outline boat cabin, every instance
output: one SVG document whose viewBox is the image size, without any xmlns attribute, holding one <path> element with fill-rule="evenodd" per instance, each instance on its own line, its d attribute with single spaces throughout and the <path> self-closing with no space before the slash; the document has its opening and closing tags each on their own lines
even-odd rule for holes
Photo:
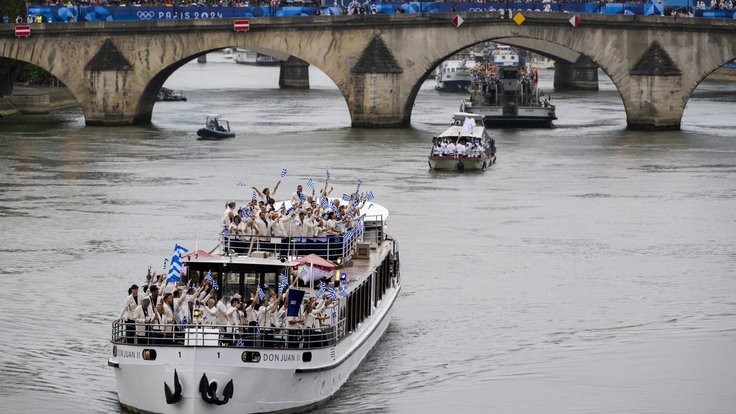
<svg viewBox="0 0 736 414">
<path fill-rule="evenodd" d="M 205 128 L 220 132 L 230 132 L 230 128 L 228 120 L 223 120 L 219 115 L 211 114 L 206 117 Z"/>
</svg>

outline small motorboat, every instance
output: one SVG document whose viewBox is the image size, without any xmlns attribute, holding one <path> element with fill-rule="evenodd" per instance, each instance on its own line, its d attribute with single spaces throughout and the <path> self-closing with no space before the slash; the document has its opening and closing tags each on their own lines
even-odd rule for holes
<svg viewBox="0 0 736 414">
<path fill-rule="evenodd" d="M 202 139 L 221 139 L 234 137 L 236 133 L 231 132 L 229 122 L 220 118 L 220 116 L 212 114 L 206 117 L 205 127 L 198 130 L 197 135 Z"/>
</svg>

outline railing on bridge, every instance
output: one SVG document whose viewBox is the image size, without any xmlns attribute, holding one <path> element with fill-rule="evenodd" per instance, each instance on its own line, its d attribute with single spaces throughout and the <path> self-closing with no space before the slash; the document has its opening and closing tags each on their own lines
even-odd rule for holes
<svg viewBox="0 0 736 414">
<path fill-rule="evenodd" d="M 121 21 L 225 19 L 256 17 L 284 17 L 326 15 L 338 15 L 362 13 L 371 14 L 475 12 L 491 12 L 509 9 L 516 11 L 560 12 L 581 14 L 586 13 L 644 15 L 656 15 L 669 14 L 673 11 L 683 10 L 692 11 L 696 17 L 719 18 L 734 18 L 734 10 L 724 10 L 712 9 L 708 6 L 703 9 L 696 8 L 694 0 L 668 0 L 643 2 L 609 2 L 601 1 L 579 2 L 538 1 L 530 2 L 499 1 L 483 2 L 443 2 L 422 1 L 400 2 L 363 2 L 356 8 L 348 9 L 355 2 L 345 0 L 335 3 L 329 1 L 329 6 L 317 7 L 309 3 L 301 3 L 282 1 L 276 6 L 268 2 L 263 5 L 235 7 L 205 6 L 142 6 L 138 7 L 78 5 L 73 6 L 34 4 L 28 6 L 27 23 L 39 22 L 39 17 L 43 23 L 70 22 Z"/>
</svg>

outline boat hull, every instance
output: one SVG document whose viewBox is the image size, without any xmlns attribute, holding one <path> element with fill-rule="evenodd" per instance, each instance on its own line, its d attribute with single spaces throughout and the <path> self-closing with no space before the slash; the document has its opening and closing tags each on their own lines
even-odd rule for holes
<svg viewBox="0 0 736 414">
<path fill-rule="evenodd" d="M 553 121 L 557 119 L 554 107 L 520 107 L 514 111 L 504 110 L 503 106 L 474 106 L 465 108 L 466 111 L 478 114 L 483 116 L 485 126 L 490 128 L 497 127 L 551 127 Z"/>
<path fill-rule="evenodd" d="M 437 156 L 429 156 L 429 163 L 430 169 L 437 170 L 460 171 L 471 171 L 484 170 L 495 162 L 496 158 L 494 154 L 489 156 L 480 157 L 471 157 Z"/>
<path fill-rule="evenodd" d="M 391 308 L 400 291 L 398 286 L 388 291 L 376 308 L 376 313 L 360 324 L 356 330 L 332 347 L 316 349 L 262 349 L 223 347 L 194 347 L 118 346 L 116 356 L 111 357 L 108 364 L 114 367 L 120 405 L 133 411 L 145 413 L 206 413 L 213 412 L 227 414 L 300 412 L 322 403 L 334 395 L 365 358 L 386 331 L 391 319 Z M 233 396 L 227 403 L 220 405 L 207 403 L 200 394 L 199 385 L 204 373 L 210 383 L 217 381 L 217 398 L 223 400 L 222 390 L 229 381 L 233 381 Z M 181 401 L 167 405 L 164 390 L 164 383 L 174 390 L 174 369 L 182 388 Z M 242 356 L 245 351 L 256 351 L 261 353 L 261 362 L 243 362 Z M 140 356 L 143 348 L 157 350 L 156 361 L 145 361 Z M 305 353 L 310 353 L 311 361 L 305 361 Z"/>
<path fill-rule="evenodd" d="M 211 129 L 206 128 L 202 128 L 197 131 L 197 135 L 202 139 L 220 139 L 231 138 L 235 136 L 235 133 L 218 131 Z"/>
<path fill-rule="evenodd" d="M 445 92 L 467 92 L 470 86 L 470 80 L 453 80 L 451 81 L 444 81 L 438 82 L 434 89 Z"/>
</svg>

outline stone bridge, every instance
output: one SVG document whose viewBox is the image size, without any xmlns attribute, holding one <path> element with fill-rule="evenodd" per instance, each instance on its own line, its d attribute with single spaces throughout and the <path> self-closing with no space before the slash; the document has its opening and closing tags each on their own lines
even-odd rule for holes
<svg viewBox="0 0 736 414">
<path fill-rule="evenodd" d="M 34 25 L 30 38 L 15 39 L 12 25 L 0 25 L 0 56 L 31 63 L 47 70 L 66 84 L 79 102 L 88 125 L 121 125 L 150 123 L 156 94 L 169 76 L 185 63 L 204 54 L 227 47 L 264 50 L 285 56 L 293 56 L 317 67 L 333 80 L 346 99 L 353 127 L 392 127 L 409 125 L 414 101 L 425 77 L 443 60 L 464 48 L 486 41 L 517 44 L 546 55 L 569 61 L 585 57 L 599 67 L 612 79 L 622 98 L 629 128 L 678 129 L 685 106 L 692 92 L 707 75 L 736 57 L 736 21 L 729 20 L 617 15 L 581 15 L 581 24 L 574 28 L 568 21 L 570 14 L 550 13 L 525 13 L 526 21 L 519 25 L 497 13 L 460 13 L 465 21 L 459 28 L 451 24 L 453 13 L 253 18 L 249 32 L 234 32 L 231 20 L 175 20 Z"/>
</svg>

